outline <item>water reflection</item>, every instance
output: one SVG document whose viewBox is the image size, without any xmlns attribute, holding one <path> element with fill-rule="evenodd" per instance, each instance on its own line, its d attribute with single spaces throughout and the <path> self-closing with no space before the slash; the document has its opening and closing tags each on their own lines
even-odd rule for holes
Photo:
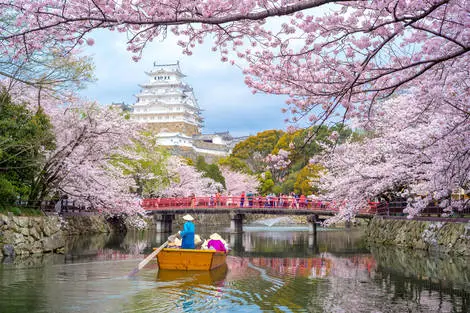
<svg viewBox="0 0 470 313">
<path fill-rule="evenodd" d="M 230 243 L 233 250 L 233 255 L 246 256 L 253 254 L 260 254 L 278 256 L 298 256 L 315 255 L 321 252 L 332 252 L 338 254 L 346 254 L 350 252 L 356 253 L 360 251 L 368 253 L 363 236 L 362 231 L 319 231 L 315 237 L 307 232 L 292 231 L 290 227 L 277 227 L 277 229 L 270 227 L 263 231 L 255 232 L 245 232 L 241 234 L 236 234 L 224 233 L 226 238 L 230 238 Z"/>
<path fill-rule="evenodd" d="M 199 228 L 199 233 L 204 237 L 215 231 L 230 239 L 234 251 L 227 258 L 227 266 L 208 272 L 159 271 L 154 264 L 141 271 L 138 276 L 131 278 L 126 276 L 144 256 L 165 240 L 168 234 L 159 235 L 149 232 L 130 232 L 125 236 L 106 235 L 74 238 L 68 242 L 65 255 L 43 255 L 40 262 L 26 261 L 0 265 L 0 312 L 261 312 L 468 312 L 470 299 L 470 276 L 468 259 L 428 255 L 424 253 L 381 247 L 366 248 L 361 231 L 320 231 L 313 243 L 307 232 L 280 227 L 275 229 L 271 227 L 261 231 L 247 232 L 237 236 L 219 230 Z"/>
<path fill-rule="evenodd" d="M 169 270 L 159 270 L 157 273 L 157 281 L 167 281 L 175 283 L 179 281 L 186 282 L 194 282 L 197 284 L 205 284 L 209 285 L 218 283 L 225 280 L 228 270 L 227 264 L 210 271 L 191 271 Z"/>
<path fill-rule="evenodd" d="M 429 254 L 424 251 L 407 251 L 378 246 L 371 247 L 372 253 L 378 264 L 378 273 L 376 281 L 387 287 L 387 291 L 393 299 L 400 299 L 409 303 L 413 310 L 423 311 L 423 305 L 440 312 L 470 312 L 470 263 L 468 258 Z"/>
<path fill-rule="evenodd" d="M 406 279 L 410 279 L 416 281 L 427 281 L 429 285 L 439 285 L 451 289 L 461 289 L 470 290 L 470 264 L 468 258 L 439 255 L 430 254 L 424 251 L 410 250 L 399 250 L 381 246 L 373 246 L 371 249 L 372 254 L 377 261 L 380 272 L 392 274 Z"/>
</svg>

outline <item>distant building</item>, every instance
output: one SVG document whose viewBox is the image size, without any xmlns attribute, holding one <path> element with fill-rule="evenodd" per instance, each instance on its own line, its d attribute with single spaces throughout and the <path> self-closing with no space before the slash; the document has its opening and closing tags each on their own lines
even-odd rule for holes
<svg viewBox="0 0 470 313">
<path fill-rule="evenodd" d="M 184 75 L 181 71 L 178 61 L 176 64 L 155 64 L 152 70 L 146 73 L 149 77 L 149 82 L 141 85 L 141 92 L 136 95 L 137 101 L 133 106 L 132 117 L 136 122 L 145 124 L 158 133 L 156 140 L 158 144 L 172 148 L 175 153 L 185 155 L 194 153 L 212 156 L 224 156 L 229 155 L 234 145 L 243 138 L 233 138 L 228 132 L 209 134 L 202 134 L 201 129 L 203 125 L 203 120 L 200 109 L 191 87 L 183 82 Z"/>
</svg>

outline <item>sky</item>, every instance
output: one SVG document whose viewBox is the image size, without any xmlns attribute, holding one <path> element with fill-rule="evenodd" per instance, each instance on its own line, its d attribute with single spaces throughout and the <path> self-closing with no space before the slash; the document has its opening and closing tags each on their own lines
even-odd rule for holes
<svg viewBox="0 0 470 313">
<path fill-rule="evenodd" d="M 207 44 L 196 48 L 191 56 L 182 55 L 182 48 L 177 46 L 175 38 L 169 35 L 164 42 L 155 42 L 145 48 L 141 60 L 137 63 L 132 60 L 132 54 L 126 50 L 126 34 L 104 30 L 100 30 L 92 32 L 89 37 L 94 38 L 94 46 L 87 46 L 82 49 L 84 55 L 91 56 L 95 65 L 95 75 L 97 80 L 80 93 L 84 98 L 104 104 L 119 103 L 133 104 L 137 101 L 135 96 L 140 90 L 139 84 L 146 83 L 149 78 L 144 72 L 152 69 L 153 63 L 164 64 L 180 62 L 180 68 L 186 76 L 184 81 L 192 87 L 205 120 L 203 133 L 208 133 L 229 131 L 233 136 L 243 136 L 254 135 L 258 132 L 269 129 L 285 129 L 288 125 L 283 121 L 287 116 L 281 112 L 285 100 L 282 96 L 259 94 L 253 94 L 250 88 L 244 84 L 244 78 L 239 68 L 220 61 L 220 56 L 210 50 L 211 46 Z"/>
</svg>

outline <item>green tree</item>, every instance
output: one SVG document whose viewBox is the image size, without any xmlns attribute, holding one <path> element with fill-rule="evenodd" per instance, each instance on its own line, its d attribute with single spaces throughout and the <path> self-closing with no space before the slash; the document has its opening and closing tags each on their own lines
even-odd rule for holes
<svg viewBox="0 0 470 313">
<path fill-rule="evenodd" d="M 226 188 L 225 179 L 220 170 L 217 164 L 210 164 L 206 163 L 205 158 L 202 156 L 198 156 L 197 160 L 196 161 L 196 168 L 199 172 L 203 173 L 203 177 L 212 178 L 215 182 L 219 182 L 224 188 L 225 189 Z"/>
<path fill-rule="evenodd" d="M 275 185 L 272 175 L 270 171 L 266 171 L 259 175 L 259 179 L 260 183 L 258 190 L 260 194 L 265 195 L 270 194 L 268 193 L 274 192 L 273 188 Z"/>
<path fill-rule="evenodd" d="M 285 194 L 286 194 L 290 193 L 294 191 L 294 185 L 297 179 L 298 172 L 291 172 L 286 176 L 282 182 L 281 186 L 281 192 Z"/>
<path fill-rule="evenodd" d="M 281 136 L 285 133 L 280 130 L 265 130 L 267 131 L 260 132 L 253 136 L 248 137 L 247 139 L 235 145 L 232 154 L 234 157 L 238 157 L 244 159 L 248 159 L 253 152 L 258 152 L 265 156 L 271 152 Z"/>
<path fill-rule="evenodd" d="M 257 173 L 264 171 L 264 166 L 263 159 L 269 154 L 270 154 L 281 136 L 285 133 L 280 130 L 267 130 L 262 132 L 257 133 L 257 135 L 249 137 L 245 140 L 236 144 L 230 156 L 245 160 L 251 171 Z"/>
<path fill-rule="evenodd" d="M 155 134 L 150 131 L 146 131 L 141 133 L 140 141 L 135 141 L 133 146 L 128 147 L 129 154 L 138 156 L 137 158 L 118 155 L 114 155 L 111 162 L 120 166 L 123 170 L 123 174 L 133 176 L 137 187 L 136 193 L 143 197 L 151 197 L 156 195 L 161 190 L 167 187 L 170 183 L 170 178 L 165 165 L 167 160 L 170 155 L 168 151 L 162 147 L 158 146 L 154 138 Z"/>
<path fill-rule="evenodd" d="M 35 178 L 39 173 L 45 160 L 45 154 L 55 148 L 55 137 L 48 117 L 40 107 L 35 113 L 27 109 L 26 105 L 13 103 L 9 94 L 4 89 L 0 94 L 0 195 L 4 202 L 10 202 L 18 197 L 27 200 L 31 200 L 31 187 Z"/>
<path fill-rule="evenodd" d="M 220 158 L 218 161 L 218 165 L 221 166 L 226 166 L 232 170 L 235 171 L 249 174 L 253 174 L 251 170 L 245 161 L 237 157 L 231 156 L 229 156 L 224 158 Z"/>
<path fill-rule="evenodd" d="M 299 172 L 296 178 L 294 185 L 294 192 L 298 194 L 310 195 L 318 193 L 319 190 L 314 181 L 318 181 L 320 178 L 323 170 L 324 170 L 322 166 L 317 164 L 309 164 L 302 168 Z"/>
<path fill-rule="evenodd" d="M 299 171 L 307 165 L 311 157 L 320 153 L 324 150 L 323 146 L 331 146 L 337 144 L 341 144 L 351 137 L 352 133 L 352 130 L 342 124 L 338 124 L 330 127 L 323 125 L 319 127 L 312 127 L 304 129 L 300 129 L 291 133 L 285 133 L 278 141 L 273 149 L 272 153 L 277 154 L 281 148 L 282 149 L 290 152 L 289 157 L 291 161 L 289 168 L 289 173 Z M 338 134 L 336 141 L 334 141 L 330 138 L 334 131 Z"/>
</svg>

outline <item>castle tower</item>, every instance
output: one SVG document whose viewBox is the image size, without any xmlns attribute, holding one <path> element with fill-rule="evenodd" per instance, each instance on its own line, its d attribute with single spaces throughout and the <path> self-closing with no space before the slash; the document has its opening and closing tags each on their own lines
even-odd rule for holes
<svg viewBox="0 0 470 313">
<path fill-rule="evenodd" d="M 191 158 L 194 154 L 212 157 L 221 157 L 229 155 L 235 143 L 241 141 L 242 137 L 234 138 L 227 132 L 208 134 L 202 134 L 201 131 L 203 118 L 192 88 L 183 82 L 184 75 L 181 71 L 178 61 L 176 64 L 154 64 L 152 70 L 146 73 L 150 79 L 147 83 L 140 85 L 141 89 L 140 93 L 136 95 L 137 101 L 133 106 L 131 116 L 133 121 L 144 124 L 148 128 L 155 130 L 156 134 L 156 143 L 171 149 L 171 153 Z"/>
<path fill-rule="evenodd" d="M 138 85 L 142 88 L 139 94 L 136 95 L 137 101 L 133 106 L 132 118 L 137 122 L 145 124 L 158 132 L 159 143 L 165 145 L 191 145 L 192 136 L 200 134 L 202 125 L 202 118 L 200 115 L 200 109 L 191 87 L 184 83 L 182 80 L 185 76 L 180 70 L 179 61 L 175 64 L 154 64 L 153 70 L 145 73 L 149 76 L 149 80 L 146 84 Z"/>
</svg>

